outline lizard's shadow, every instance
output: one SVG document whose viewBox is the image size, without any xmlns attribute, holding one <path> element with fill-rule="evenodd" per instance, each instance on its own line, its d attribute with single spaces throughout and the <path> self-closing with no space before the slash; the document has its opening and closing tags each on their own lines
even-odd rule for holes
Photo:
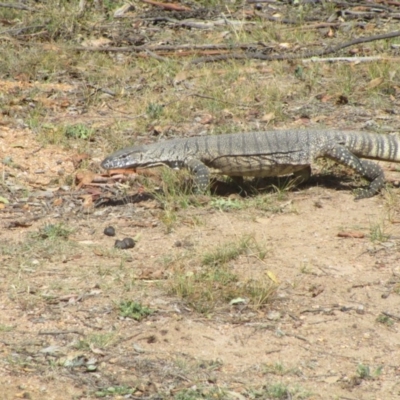
<svg viewBox="0 0 400 400">
<path fill-rule="evenodd" d="M 223 181 L 215 179 L 211 180 L 210 191 L 212 195 L 224 197 L 236 194 L 244 198 L 254 197 L 261 194 L 275 193 L 279 191 L 293 191 L 300 192 L 308 188 L 315 187 L 320 187 L 337 191 L 346 191 L 350 193 L 354 190 L 366 185 L 358 180 L 356 180 L 354 176 L 330 173 L 325 173 L 321 174 L 313 174 L 307 181 L 303 183 L 296 184 L 295 179 L 291 177 L 255 178 L 238 183 L 234 180 Z M 113 195 L 109 196 L 104 196 L 98 199 L 95 204 L 96 207 L 113 206 L 121 206 L 129 203 L 132 204 L 155 199 L 155 195 L 148 192 L 142 192 L 130 195 L 117 196 Z"/>
<path fill-rule="evenodd" d="M 300 191 L 312 187 L 321 187 L 341 191 L 351 191 L 359 188 L 364 185 L 356 183 L 354 177 L 342 175 L 328 174 L 314 174 L 306 182 L 300 183 L 296 183 L 295 178 L 290 176 L 284 177 L 260 178 L 256 178 L 239 183 L 232 181 L 225 182 L 217 180 L 213 180 L 211 184 L 211 193 L 218 196 L 228 196 L 234 194 L 238 194 L 242 197 L 253 197 L 262 193 L 275 193 L 278 191 Z"/>
</svg>

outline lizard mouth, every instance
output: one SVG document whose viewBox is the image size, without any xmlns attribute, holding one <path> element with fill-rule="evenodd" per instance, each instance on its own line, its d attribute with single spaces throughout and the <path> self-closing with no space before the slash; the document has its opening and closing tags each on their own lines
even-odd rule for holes
<svg viewBox="0 0 400 400">
<path fill-rule="evenodd" d="M 115 159 L 112 155 L 104 159 L 101 163 L 101 167 L 108 170 L 111 169 L 116 169 L 121 168 L 125 169 L 130 168 L 136 168 L 145 169 L 160 166 L 165 165 L 164 163 L 160 162 L 153 162 L 143 163 L 134 161 L 130 162 L 125 158 Z"/>
</svg>

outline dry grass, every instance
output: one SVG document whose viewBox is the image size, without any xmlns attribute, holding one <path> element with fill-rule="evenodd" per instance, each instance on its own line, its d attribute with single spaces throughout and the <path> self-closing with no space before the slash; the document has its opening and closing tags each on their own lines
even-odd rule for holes
<svg viewBox="0 0 400 400">
<path fill-rule="evenodd" d="M 205 200 L 194 197 L 190 174 L 162 169 L 158 177 L 141 176 L 133 185 L 141 185 L 156 198 L 155 205 L 126 205 L 122 210 L 92 211 L 73 205 L 65 195 L 59 215 L 51 214 L 57 205 L 34 193 L 48 187 L 34 180 L 19 190 L 26 169 L 1 155 L 2 164 L 14 163 L 15 186 L 9 186 L 2 168 L 0 182 L 1 197 L 20 197 L 14 209 L 34 213 L 38 204 L 49 212 L 37 223 L 4 231 L 0 245 L 2 308 L 0 331 L 5 338 L 0 373 L 13 378 L 27 374 L 36 379 L 40 388 L 62 377 L 64 387 L 81 388 L 80 398 L 135 396 L 149 398 L 158 395 L 177 400 L 249 398 L 300 399 L 311 397 L 311 392 L 295 385 L 307 383 L 308 366 L 294 360 L 289 369 L 279 364 L 264 365 L 258 359 L 239 370 L 237 359 L 224 362 L 199 353 L 207 350 L 208 344 L 222 339 L 229 324 L 264 321 L 269 310 L 281 307 L 277 292 L 291 287 L 290 295 L 299 305 L 309 295 L 302 282 L 328 269 L 317 258 L 307 260 L 307 243 L 315 238 L 306 232 L 293 268 L 305 266 L 293 280 L 270 273 L 281 266 L 276 254 L 270 253 L 269 234 L 271 215 L 282 213 L 307 219 L 293 203 L 292 182 L 276 185 L 274 194 L 254 186 L 243 196 L 223 197 L 209 193 Z M 243 25 L 226 25 L 211 30 L 189 29 L 140 22 L 136 27 L 137 16 L 151 8 L 136 2 L 134 13 L 118 20 L 111 16 L 119 5 L 106 0 L 100 8 L 91 3 L 83 14 L 77 2 L 51 0 L 32 4 L 35 13 L 0 6 L 1 35 L 0 64 L 2 125 L 22 130 L 38 141 L 37 147 L 59 146 L 73 154 L 88 153 L 91 159 L 81 164 L 81 170 L 99 171 L 99 161 L 110 151 L 136 143 L 146 143 L 167 138 L 287 127 L 314 126 L 371 128 L 382 132 L 399 130 L 400 123 L 391 111 L 398 106 L 400 63 L 389 60 L 364 63 L 304 63 L 300 60 L 266 62 L 250 59 L 195 65 L 190 62 L 200 55 L 163 54 L 164 62 L 136 52 L 111 52 L 83 50 L 83 46 L 97 47 L 98 40 L 111 40 L 119 46 L 130 46 L 142 37 L 153 44 L 209 43 L 231 45 L 262 42 L 277 53 L 315 49 L 370 33 L 353 22 L 338 30 L 312 29 L 306 20 L 315 6 L 281 6 L 287 18 L 297 18 L 298 25 L 286 25 L 244 15 L 241 4 L 210 0 L 196 3 L 217 8 Z M 395 189 L 389 189 L 384 196 L 384 216 L 361 225 L 376 247 L 396 239 L 394 224 L 398 222 L 399 206 Z M 114 239 L 102 237 L 105 220 L 118 226 L 120 236 L 134 236 L 139 244 L 129 253 L 112 248 Z M 355 49 L 358 55 L 396 56 L 399 39 L 362 44 Z M 215 346 L 238 350 L 256 334 L 248 325 L 245 335 L 232 334 L 233 339 Z M 345 365 L 365 381 L 378 380 L 378 367 Z M 274 332 L 271 341 L 284 337 L 289 324 L 280 318 L 264 328 Z M 48 186 L 75 185 L 74 174 L 48 179 Z M 394 329 L 395 320 L 381 314 L 373 329 Z M 398 275 L 394 272 L 388 285 L 395 297 L 400 293 Z M 328 16 L 336 12 L 335 3 L 322 3 L 321 13 Z M 8 398 L 30 396 L 28 383 L 13 393 Z M 247 233 L 250 225 L 262 232 L 257 236 Z M 304 315 L 300 315 L 293 330 L 301 329 Z M 386 30 L 395 30 L 395 22 L 386 21 Z M 314 379 L 319 384 L 321 374 L 332 374 L 330 367 Z M 231 221 L 241 221 L 240 228 L 230 226 Z M 127 184 L 119 190 L 129 193 L 131 189 Z M 367 338 L 366 330 L 353 335 Z M 324 173 L 333 169 L 323 163 Z M 19 139 L 10 148 L 22 146 Z M 191 342 L 202 339 L 199 347 Z M 346 49 L 337 55 L 349 55 Z M 301 366 L 304 375 L 296 374 Z"/>
<path fill-rule="evenodd" d="M 249 307 L 253 309 L 266 308 L 272 303 L 279 283 L 266 276 L 262 278 L 253 278 L 241 279 L 231 266 L 234 260 L 241 266 L 239 259 L 244 253 L 248 257 L 253 257 L 261 261 L 266 256 L 267 250 L 265 246 L 261 246 L 253 237 L 246 235 L 233 242 L 220 244 L 213 249 L 202 254 L 200 260 L 191 253 L 171 264 L 172 274 L 168 285 L 171 293 L 180 297 L 191 307 L 198 312 L 208 315 L 214 312 L 229 307 Z"/>
</svg>

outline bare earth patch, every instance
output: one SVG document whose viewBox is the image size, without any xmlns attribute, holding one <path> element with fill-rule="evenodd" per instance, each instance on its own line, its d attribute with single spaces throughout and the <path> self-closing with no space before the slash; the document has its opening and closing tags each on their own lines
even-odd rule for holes
<svg viewBox="0 0 400 400">
<path fill-rule="evenodd" d="M 400 131 L 400 81 L 397 3 L 289 2 L 234 3 L 199 1 L 159 6 L 138 2 L 128 7 L 112 2 L 67 2 L 63 0 L 0 5 L 0 101 L 0 399 L 11 400 L 123 398 L 148 400 L 247 399 L 305 399 L 382 400 L 400 398 L 400 215 L 398 166 L 383 162 L 388 188 L 372 198 L 354 202 L 353 189 L 361 185 L 353 175 L 324 161 L 314 166 L 310 182 L 297 188 L 278 184 L 275 192 L 259 188 L 244 195 L 239 188 L 220 181 L 221 192 L 201 197 L 184 193 L 190 177 L 160 170 L 109 177 L 100 167 L 101 160 L 117 148 L 176 137 L 283 128 L 321 127 L 376 131 L 383 134 Z M 115 239 L 134 238 L 135 247 L 124 250 L 114 248 Z M 106 236 L 103 229 L 113 226 L 117 235 Z M 370 39 L 379 34 L 391 40 Z"/>
<path fill-rule="evenodd" d="M 355 203 L 350 191 L 311 186 L 275 202 L 282 212 L 274 213 L 253 208 L 229 211 L 221 211 L 212 207 L 188 208 L 178 212 L 180 221 L 169 234 L 157 216 L 161 212 L 153 201 L 87 210 L 62 216 L 63 207 L 51 207 L 47 215 L 25 227 L 10 227 L 11 221 L 29 213 L 29 201 L 22 210 L 2 208 L 1 250 L 2 277 L 1 300 L 1 382 L 6 389 L 4 399 L 20 397 L 57 399 L 61 390 L 66 398 L 93 398 L 95 393 L 109 394 L 107 388 L 130 388 L 136 397 L 172 395 L 183 389 L 201 387 L 207 398 L 207 389 L 216 386 L 223 389 L 225 398 L 250 398 L 272 383 L 281 384 L 293 391 L 294 398 L 395 398 L 400 395 L 398 362 L 400 341 L 397 334 L 400 278 L 398 204 L 388 206 L 389 193 Z M 240 277 L 258 279 L 271 271 L 279 282 L 278 294 L 269 307 L 256 311 L 241 305 L 217 309 L 207 318 L 195 312 L 176 297 L 169 295 L 164 285 L 174 271 L 174 261 L 185 256 L 193 269 L 199 268 L 197 257 L 223 244 L 236 241 L 246 235 L 252 236 L 267 254 L 263 260 L 251 253 L 242 255 L 229 263 L 229 268 Z M 27 185 L 37 186 L 29 166 L 41 168 L 44 154 L 49 165 L 44 166 L 43 180 L 50 179 L 55 172 L 48 155 L 50 147 L 33 153 L 29 149 L 40 147 L 31 136 L 25 135 L 23 149 L 15 146 L 6 134 L 2 143 L 3 151 L 20 164 L 29 159 L 24 173 Z M 46 225 L 61 222 L 74 230 L 69 239 L 56 244 L 44 237 L 36 248 L 30 235 Z M 139 322 L 119 315 L 118 302 L 129 299 L 143 303 L 156 312 Z M 134 249 L 119 252 L 112 250 L 114 239 L 103 235 L 103 228 L 114 225 L 118 237 L 136 237 L 138 241 Z M 60 160 L 67 170 L 70 153 L 53 150 L 51 158 Z M 361 238 L 339 237 L 339 233 L 356 231 L 365 235 Z M 372 236 L 377 228 L 382 229 L 381 236 Z"/>
</svg>

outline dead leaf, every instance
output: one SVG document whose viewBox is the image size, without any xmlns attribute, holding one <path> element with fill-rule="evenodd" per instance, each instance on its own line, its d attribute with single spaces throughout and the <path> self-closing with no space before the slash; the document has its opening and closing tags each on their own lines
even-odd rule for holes
<svg viewBox="0 0 400 400">
<path fill-rule="evenodd" d="M 373 79 L 367 84 L 366 89 L 369 90 L 373 89 L 379 86 L 383 83 L 384 79 L 383 77 L 380 77 Z"/>
<path fill-rule="evenodd" d="M 342 231 L 337 234 L 338 237 L 349 238 L 364 238 L 365 236 L 365 234 L 361 232 L 357 231 Z"/>
<path fill-rule="evenodd" d="M 85 47 L 92 47 L 97 48 L 104 47 L 110 44 L 112 41 L 109 39 L 102 37 L 103 38 L 92 39 L 86 40 L 82 42 L 82 46 Z"/>
<path fill-rule="evenodd" d="M 95 354 L 102 355 L 106 354 L 103 351 L 98 348 L 97 348 L 92 344 L 90 344 L 90 350 Z"/>
<path fill-rule="evenodd" d="M 310 291 L 313 298 L 317 297 L 317 296 L 323 292 L 325 288 L 324 287 L 323 285 L 312 285 L 309 290 Z"/>
<path fill-rule="evenodd" d="M 104 252 L 100 249 L 93 249 L 93 253 L 98 256 L 102 257 L 104 256 Z"/>
<path fill-rule="evenodd" d="M 8 226 L 9 228 L 20 227 L 28 227 L 32 226 L 33 223 L 32 220 L 20 220 L 18 221 L 11 221 Z"/>
<path fill-rule="evenodd" d="M 205 114 L 205 116 L 204 114 L 199 122 L 204 125 L 206 124 L 210 124 L 213 120 L 213 116 L 210 114 Z"/>
<path fill-rule="evenodd" d="M 81 153 L 73 156 L 68 159 L 70 161 L 73 163 L 75 169 L 79 168 L 79 167 L 83 160 L 89 159 L 91 157 L 87 154 L 85 153 Z"/>
<path fill-rule="evenodd" d="M 336 102 L 337 105 L 343 105 L 348 104 L 348 97 L 344 95 L 339 95 L 339 96 Z"/>
<path fill-rule="evenodd" d="M 140 271 L 139 279 L 145 280 L 147 279 L 151 279 L 153 275 L 153 270 L 149 268 L 146 268 Z"/>
<path fill-rule="evenodd" d="M 53 205 L 55 206 L 59 206 L 63 203 L 63 199 L 60 197 L 58 198 L 57 198 L 53 201 Z"/>
<path fill-rule="evenodd" d="M 102 192 L 99 188 L 91 186 L 90 185 L 87 189 L 86 187 L 86 192 L 92 196 L 93 197 L 95 196 L 99 196 L 103 193 Z"/>
<path fill-rule="evenodd" d="M 134 6 L 132 4 L 126 3 L 128 4 L 125 4 L 121 7 L 117 9 L 114 13 L 114 18 L 121 18 L 125 13 L 129 11 L 134 10 Z"/>
<path fill-rule="evenodd" d="M 113 169 L 109 170 L 107 175 L 111 175 L 111 176 L 115 175 L 124 174 L 136 174 L 136 169 L 132 168 L 119 168 L 117 169 Z"/>
<path fill-rule="evenodd" d="M 88 208 L 93 206 L 93 199 L 92 195 L 81 195 L 83 196 L 79 196 L 84 199 L 83 204 L 82 204 L 84 208 Z"/>
<path fill-rule="evenodd" d="M 265 115 L 261 117 L 261 121 L 264 122 L 268 122 L 272 121 L 275 117 L 275 113 L 273 112 L 269 112 L 271 113 L 265 114 Z"/>
<path fill-rule="evenodd" d="M 320 94 L 315 97 L 323 103 L 327 103 L 332 97 L 332 95 L 326 94 Z"/>
<path fill-rule="evenodd" d="M 177 84 L 181 83 L 182 82 L 187 80 L 188 78 L 188 71 L 186 71 L 180 70 L 176 75 L 174 79 L 174 83 Z"/>
<path fill-rule="evenodd" d="M 273 272 L 268 270 L 267 272 L 266 270 L 266 274 L 270 280 L 274 282 L 275 284 L 279 284 L 279 280 Z"/>
<path fill-rule="evenodd" d="M 353 55 L 357 55 L 360 51 L 360 49 L 358 48 L 353 48 L 349 50 L 349 54 Z"/>
<path fill-rule="evenodd" d="M 324 382 L 329 383 L 335 383 L 337 382 L 342 378 L 338 375 L 334 376 L 331 376 L 324 379 Z"/>
<path fill-rule="evenodd" d="M 77 187 L 79 190 L 83 185 L 87 185 L 91 183 L 96 175 L 94 172 L 90 171 L 85 171 L 83 172 L 78 172 L 76 175 L 76 179 L 79 183 Z"/>
</svg>

